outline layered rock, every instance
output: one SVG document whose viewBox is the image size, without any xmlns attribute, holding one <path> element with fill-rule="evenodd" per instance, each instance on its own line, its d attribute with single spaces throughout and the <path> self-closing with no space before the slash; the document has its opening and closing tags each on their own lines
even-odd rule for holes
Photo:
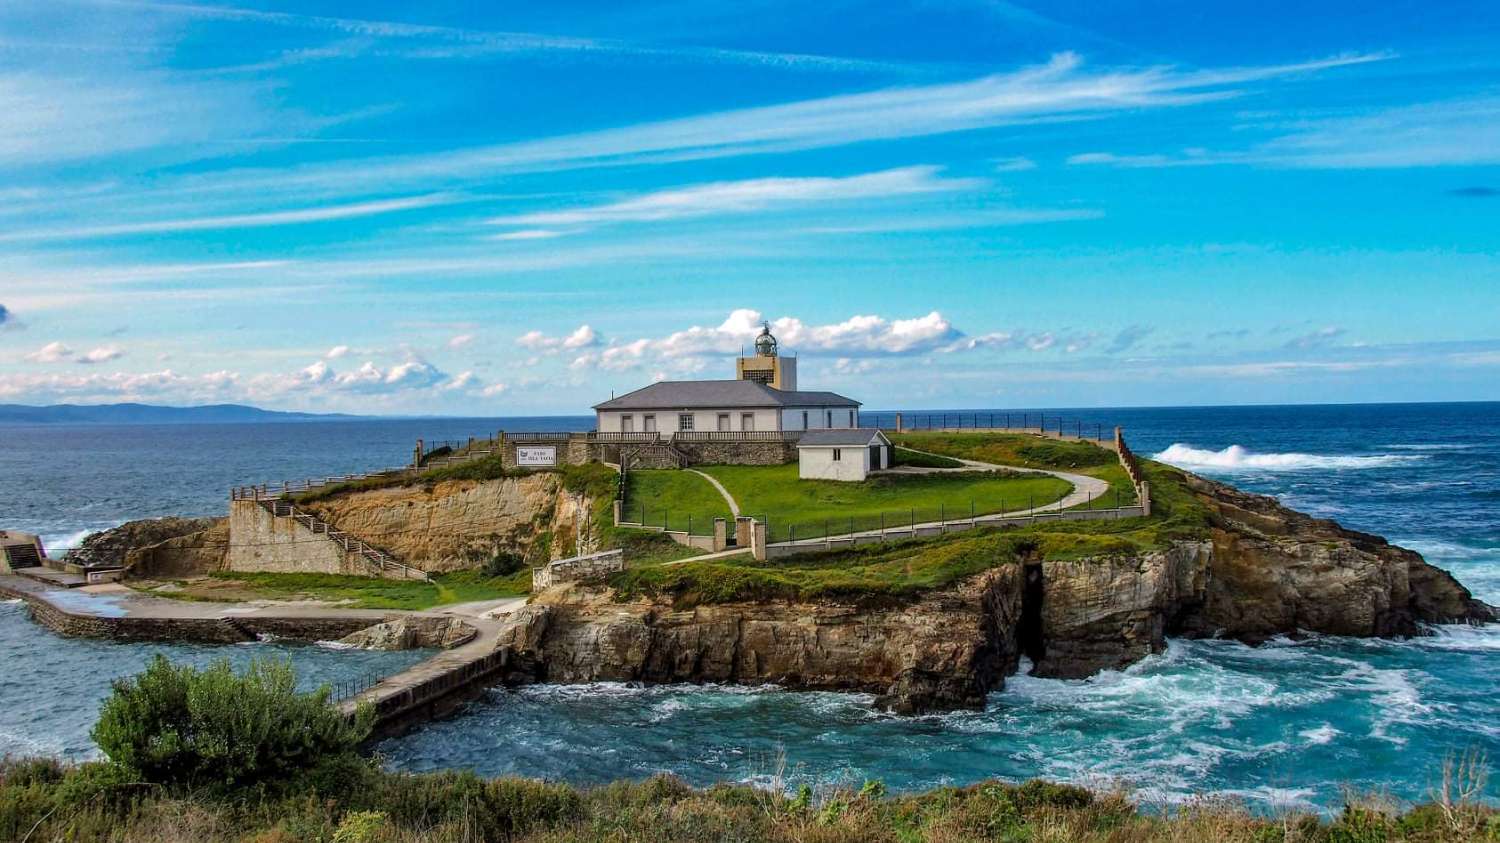
<svg viewBox="0 0 1500 843">
<path fill-rule="evenodd" d="M 1494 609 L 1479 601 L 1450 574 L 1427 563 L 1418 553 L 1392 545 L 1380 537 L 1344 529 L 1333 521 L 1314 518 L 1284 507 L 1273 498 L 1246 493 L 1220 483 L 1185 473 L 1185 482 L 1211 511 L 1212 558 L 1208 586 L 1201 606 L 1180 616 L 1173 631 L 1188 635 L 1229 637 L 1255 644 L 1273 636 L 1303 631 L 1352 636 L 1397 636 L 1419 634 L 1421 623 L 1485 622 L 1498 619 Z"/>
<path fill-rule="evenodd" d="M 223 518 L 194 518 L 167 517 L 132 521 L 111 529 L 91 534 L 66 557 L 70 563 L 95 567 L 127 567 L 136 576 L 183 576 L 216 570 L 221 566 L 228 540 L 227 521 Z"/>
<path fill-rule="evenodd" d="M 390 651 L 429 648 L 448 649 L 466 643 L 475 637 L 477 630 L 460 618 L 435 615 L 403 615 L 346 636 L 339 642 L 363 649 Z"/>
<path fill-rule="evenodd" d="M 848 603 L 728 603 L 678 610 L 664 601 L 613 602 L 607 589 L 568 587 L 546 592 L 515 617 L 501 642 L 515 657 L 513 681 L 579 682 L 598 681 L 769 683 L 800 689 L 856 690 L 876 693 L 880 705 L 903 713 L 978 706 L 1027 655 L 1037 675 L 1082 679 L 1100 670 L 1123 668 L 1165 648 L 1168 635 L 1230 637 L 1250 643 L 1306 632 L 1359 636 L 1418 635 L 1422 623 L 1481 622 L 1500 619 L 1494 608 L 1474 599 L 1457 581 L 1410 550 L 1287 509 L 1271 498 L 1243 493 L 1222 484 L 1185 474 L 1183 480 L 1211 513 L 1205 539 L 1178 540 L 1153 551 L 1078 559 L 996 560 L 996 567 L 957 585 L 899 605 Z"/>
<path fill-rule="evenodd" d="M 861 691 L 878 694 L 880 705 L 903 713 L 977 705 L 1014 670 L 1018 654 L 1014 633 L 1021 614 L 1020 565 L 1006 563 L 951 589 L 933 593 L 905 605 L 881 607 L 822 603 L 738 603 L 703 605 L 678 612 L 665 602 L 614 603 L 606 589 L 566 586 L 546 592 L 518 614 L 501 642 L 531 667 L 528 674 L 511 678 L 547 682 L 619 681 L 772 684 L 805 689 Z"/>
<path fill-rule="evenodd" d="M 404 562 L 436 573 L 477 567 L 501 552 L 555 559 L 581 545 L 588 551 L 591 537 L 581 527 L 588 514 L 588 500 L 564 491 L 556 473 L 538 473 L 527 476 L 484 481 L 456 480 L 424 485 L 400 486 L 349 493 L 304 505 L 305 509 L 354 536 L 382 548 Z"/>
</svg>

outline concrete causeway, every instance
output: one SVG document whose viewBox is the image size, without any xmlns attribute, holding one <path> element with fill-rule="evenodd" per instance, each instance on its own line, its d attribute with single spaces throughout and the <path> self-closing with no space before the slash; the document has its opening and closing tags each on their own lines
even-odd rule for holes
<svg viewBox="0 0 1500 843">
<path fill-rule="evenodd" d="M 307 641 L 335 640 L 380 624 L 408 618 L 458 618 L 474 632 L 467 640 L 399 673 L 384 678 L 354 697 L 338 703 L 349 714 L 364 701 L 376 707 L 376 732 L 384 735 L 454 708 L 500 676 L 508 662 L 510 652 L 494 650 L 506 616 L 527 603 L 524 597 L 451 605 L 424 612 L 345 608 L 318 604 L 258 603 L 217 603 L 173 600 L 141 594 L 119 584 L 66 588 L 17 575 L 0 575 L 0 596 L 24 600 L 29 605 L 34 620 L 62 636 L 130 640 L 177 641 L 224 644 L 258 640 L 268 636 Z"/>
</svg>

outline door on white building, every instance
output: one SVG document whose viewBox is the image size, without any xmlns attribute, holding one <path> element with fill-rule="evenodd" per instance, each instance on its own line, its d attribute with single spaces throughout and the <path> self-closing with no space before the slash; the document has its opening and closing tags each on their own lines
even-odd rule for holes
<svg viewBox="0 0 1500 843">
<path fill-rule="evenodd" d="M 622 415 L 620 422 L 620 431 L 623 433 L 634 433 L 634 419 L 632 415 Z"/>
<path fill-rule="evenodd" d="M 657 431 L 656 418 L 654 415 L 649 414 L 643 416 L 643 431 L 647 433 L 653 433 Z"/>
<path fill-rule="evenodd" d="M 730 431 L 730 414 L 726 413 L 721 413 L 717 415 L 717 430 L 721 432 L 726 432 Z"/>
<path fill-rule="evenodd" d="M 741 413 L 741 431 L 751 431 L 755 430 L 755 417 L 754 413 Z"/>
</svg>

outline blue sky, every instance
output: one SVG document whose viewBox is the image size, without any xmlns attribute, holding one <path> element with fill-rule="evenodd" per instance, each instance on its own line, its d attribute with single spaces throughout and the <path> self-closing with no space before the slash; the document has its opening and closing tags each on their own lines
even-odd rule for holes
<svg viewBox="0 0 1500 843">
<path fill-rule="evenodd" d="M 574 411 L 657 378 L 724 377 L 763 317 L 799 357 L 804 386 L 842 390 L 873 407 L 989 407 L 1500 399 L 1500 13 L 1491 2 L 1280 3 L 718 2 L 540 4 L 259 2 L 231 5 L 93 0 L 10 0 L 0 17 L 0 402 L 243 402 L 288 409 L 502 415 Z"/>
</svg>

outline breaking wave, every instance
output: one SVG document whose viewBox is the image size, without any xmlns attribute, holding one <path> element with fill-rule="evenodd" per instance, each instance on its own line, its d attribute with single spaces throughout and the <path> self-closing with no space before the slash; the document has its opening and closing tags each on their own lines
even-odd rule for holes
<svg viewBox="0 0 1500 843">
<path fill-rule="evenodd" d="M 1375 468 L 1403 464 L 1425 459 L 1426 455 L 1414 454 L 1340 455 L 1322 455 L 1292 452 L 1284 453 L 1254 453 L 1239 445 L 1233 445 L 1218 451 L 1197 448 L 1181 443 L 1175 443 L 1153 457 L 1157 460 L 1188 469 L 1214 469 L 1232 471 L 1283 471 L 1357 469 Z"/>
</svg>

